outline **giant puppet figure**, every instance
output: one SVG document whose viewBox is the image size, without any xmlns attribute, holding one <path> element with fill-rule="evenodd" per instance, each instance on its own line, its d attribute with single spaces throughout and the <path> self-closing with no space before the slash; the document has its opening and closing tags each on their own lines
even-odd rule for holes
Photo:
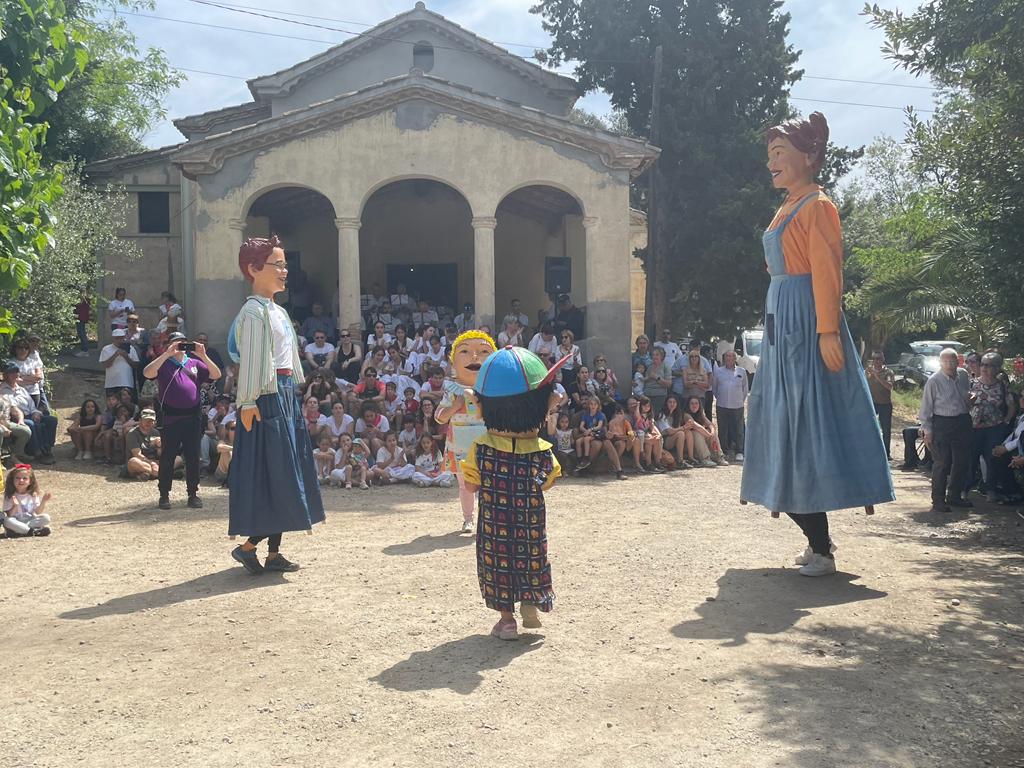
<svg viewBox="0 0 1024 768">
<path fill-rule="evenodd" d="M 462 531 L 470 533 L 473 529 L 475 492 L 466 488 L 461 462 L 465 459 L 474 440 L 486 431 L 485 426 L 472 391 L 476 385 L 477 375 L 483 363 L 497 349 L 491 337 L 482 331 L 469 330 L 457 337 L 451 347 L 450 357 L 453 369 L 453 379 L 446 379 L 444 398 L 435 413 L 435 418 L 440 424 L 448 423 L 446 446 L 446 469 L 456 473 L 460 491 L 460 499 L 463 515 Z"/>
<path fill-rule="evenodd" d="M 864 506 L 871 515 L 874 505 L 895 499 L 880 429 L 862 368 L 841 308 L 843 251 L 838 210 L 813 180 L 823 165 L 829 130 L 824 116 L 816 111 L 807 119 L 792 119 L 767 131 L 768 166 L 775 187 L 787 190 L 787 197 L 763 237 L 766 262 L 771 278 L 765 309 L 765 340 L 750 396 L 741 493 L 741 503 L 753 502 L 789 515 L 805 533 L 809 545 L 796 560 L 802 575 L 819 577 L 836 571 L 826 512 Z"/>
<path fill-rule="evenodd" d="M 252 293 L 243 305 L 229 332 L 229 351 L 239 364 L 237 400 L 241 428 L 237 429 L 229 475 L 229 536 L 247 536 L 247 540 L 233 550 L 232 556 L 254 575 L 266 571 L 297 571 L 298 565 L 286 559 L 279 551 L 283 531 L 308 531 L 325 517 L 310 444 L 299 405 L 297 389 L 304 382 L 298 341 L 287 312 L 274 302 L 274 295 L 285 289 L 288 269 L 279 239 L 248 238 L 240 248 L 238 262 L 243 276 L 252 283 Z M 257 560 L 256 545 L 267 538 L 269 553 L 263 565 Z"/>
</svg>

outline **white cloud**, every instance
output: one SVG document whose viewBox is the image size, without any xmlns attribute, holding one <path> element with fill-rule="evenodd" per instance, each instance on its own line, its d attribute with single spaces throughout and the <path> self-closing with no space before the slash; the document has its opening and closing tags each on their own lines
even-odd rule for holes
<svg viewBox="0 0 1024 768">
<path fill-rule="evenodd" d="M 185 0 L 159 0 L 156 10 L 147 14 L 228 27 L 217 29 L 128 15 L 141 47 L 163 47 L 173 65 L 252 78 L 289 66 L 347 38 L 340 32 L 311 28 L 204 6 Z M 858 0 L 786 0 L 784 9 L 792 14 L 790 42 L 802 52 L 799 66 L 812 76 L 917 85 L 928 85 L 891 65 L 881 54 L 882 34 L 867 25 Z M 926 108 L 931 107 L 931 91 L 878 85 L 806 79 L 794 86 L 795 105 L 804 113 L 818 108 L 828 116 L 835 142 L 857 146 L 882 133 L 902 136 L 904 119 L 901 111 L 825 103 L 821 100 L 903 107 L 908 104 Z M 428 7 L 489 40 L 542 46 L 547 39 L 538 16 L 528 13 L 533 0 L 446 0 L 426 3 Z M 149 146 L 159 146 L 183 140 L 169 120 L 250 100 L 244 80 L 188 73 L 188 80 L 167 98 L 168 119 L 144 139 Z M 234 4 L 290 11 L 342 21 L 303 20 L 310 23 L 358 31 L 412 8 L 413 0 L 377 0 L 372 3 L 340 3 L 330 0 L 305 0 L 300 4 L 277 0 L 225 0 Z M 607 97 L 597 92 L 581 99 L 580 107 L 605 115 L 611 109 Z M 241 29 L 259 30 L 319 41 L 315 42 L 256 36 L 233 30 Z M 508 47 L 513 54 L 530 55 L 530 48 Z"/>
</svg>

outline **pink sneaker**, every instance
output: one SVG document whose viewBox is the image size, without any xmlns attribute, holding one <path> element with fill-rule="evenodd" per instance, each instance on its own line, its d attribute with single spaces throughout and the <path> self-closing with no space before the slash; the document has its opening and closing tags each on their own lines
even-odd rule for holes
<svg viewBox="0 0 1024 768">
<path fill-rule="evenodd" d="M 499 620 L 494 626 L 491 631 L 491 635 L 502 640 L 517 640 L 519 637 L 515 620 L 507 621 Z"/>
</svg>

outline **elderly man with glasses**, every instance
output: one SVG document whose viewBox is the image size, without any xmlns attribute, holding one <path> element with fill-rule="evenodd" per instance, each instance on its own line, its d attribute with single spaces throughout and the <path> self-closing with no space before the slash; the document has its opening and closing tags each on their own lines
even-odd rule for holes
<svg viewBox="0 0 1024 768">
<path fill-rule="evenodd" d="M 964 486 L 972 439 L 972 426 L 970 412 L 970 377 L 965 369 L 958 367 L 958 356 L 956 350 L 947 347 L 940 354 L 940 370 L 929 378 L 924 388 L 919 414 L 922 435 L 933 456 L 931 491 L 932 502 L 931 511 L 937 513 L 949 513 L 952 507 L 972 507 L 972 503 L 962 498 L 961 493 Z"/>
</svg>

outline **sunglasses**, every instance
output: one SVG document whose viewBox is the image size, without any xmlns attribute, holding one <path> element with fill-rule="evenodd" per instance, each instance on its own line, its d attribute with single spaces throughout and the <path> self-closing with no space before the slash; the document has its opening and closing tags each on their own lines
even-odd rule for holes
<svg viewBox="0 0 1024 768">
<path fill-rule="evenodd" d="M 344 334 L 341 334 L 340 338 L 350 338 L 350 334 L 346 333 L 342 333 Z"/>
</svg>

